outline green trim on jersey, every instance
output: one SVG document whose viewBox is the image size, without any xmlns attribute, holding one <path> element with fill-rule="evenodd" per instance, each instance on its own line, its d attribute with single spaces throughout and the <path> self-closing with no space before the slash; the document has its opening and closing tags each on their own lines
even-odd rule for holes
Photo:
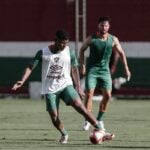
<svg viewBox="0 0 150 150">
<path fill-rule="evenodd" d="M 42 50 L 39 50 L 35 55 L 34 59 L 30 62 L 30 64 L 32 67 L 33 70 L 36 66 L 42 62 Z"/>
<path fill-rule="evenodd" d="M 43 56 L 42 50 L 39 50 L 35 55 L 35 56 L 31 62 L 30 61 L 30 65 L 32 68 L 33 69 L 42 62 L 42 54 Z M 69 48 L 71 61 L 71 66 L 78 66 L 78 61 L 76 57 L 76 54 L 74 50 L 70 50 Z"/>
<path fill-rule="evenodd" d="M 71 66 L 78 66 L 78 61 L 76 55 L 75 50 L 70 50 L 69 48 L 71 60 Z"/>
</svg>

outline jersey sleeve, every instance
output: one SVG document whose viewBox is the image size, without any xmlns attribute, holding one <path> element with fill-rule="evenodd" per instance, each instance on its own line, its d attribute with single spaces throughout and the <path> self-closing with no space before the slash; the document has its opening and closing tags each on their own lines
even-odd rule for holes
<svg viewBox="0 0 150 150">
<path fill-rule="evenodd" d="M 78 66 L 78 61 L 74 50 L 70 50 L 71 63 L 71 66 Z"/>
<path fill-rule="evenodd" d="M 42 50 L 39 50 L 35 55 L 32 61 L 30 62 L 29 67 L 31 67 L 33 69 L 39 64 L 42 62 Z"/>
</svg>

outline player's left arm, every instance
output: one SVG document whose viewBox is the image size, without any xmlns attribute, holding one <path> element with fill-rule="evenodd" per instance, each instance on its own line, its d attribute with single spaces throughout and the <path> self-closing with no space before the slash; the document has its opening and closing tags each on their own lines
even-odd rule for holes
<svg viewBox="0 0 150 150">
<path fill-rule="evenodd" d="M 21 87 L 22 87 L 26 80 L 28 79 L 32 72 L 35 67 L 40 63 L 42 58 L 41 59 L 42 55 L 42 50 L 41 50 L 37 52 L 33 60 L 32 59 L 32 63 L 31 61 L 30 64 L 26 67 L 24 72 L 21 78 L 22 79 L 18 81 L 13 85 L 12 90 L 16 90 Z"/>
<path fill-rule="evenodd" d="M 110 62 L 113 64 L 110 64 L 110 68 L 111 74 L 114 74 L 116 72 L 116 68 L 119 60 L 119 56 L 117 52 L 114 50 L 112 52 L 112 56 L 110 57 L 113 57 L 113 61 Z"/>
<path fill-rule="evenodd" d="M 124 66 L 125 72 L 127 79 L 128 81 L 130 79 L 131 75 L 127 62 L 126 56 L 123 49 L 122 48 L 122 47 L 117 37 L 113 37 L 113 50 L 116 51 L 119 55 L 122 62 Z"/>
<path fill-rule="evenodd" d="M 70 51 L 71 61 L 71 75 L 77 91 L 78 92 L 82 99 L 84 99 L 85 94 L 84 93 L 81 87 L 80 80 L 80 78 L 78 68 L 78 63 L 75 53 L 75 51 Z"/>
</svg>

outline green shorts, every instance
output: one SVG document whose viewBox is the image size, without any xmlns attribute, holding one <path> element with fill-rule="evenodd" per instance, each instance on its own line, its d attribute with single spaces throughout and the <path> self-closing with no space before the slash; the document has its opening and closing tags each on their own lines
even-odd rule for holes
<svg viewBox="0 0 150 150">
<path fill-rule="evenodd" d="M 77 92 L 74 88 L 73 85 L 70 85 L 68 86 L 61 91 L 60 91 L 56 93 L 50 93 L 45 95 L 46 101 L 46 107 L 47 111 L 51 111 L 55 110 L 59 108 L 60 99 L 64 101 L 66 105 L 69 105 L 71 102 L 76 100 L 79 99 L 79 96 Z"/>
<path fill-rule="evenodd" d="M 96 87 L 108 90 L 111 90 L 112 88 L 112 81 L 111 76 L 107 75 L 108 76 L 103 76 L 99 77 L 91 74 L 88 74 L 86 78 L 85 84 L 86 88 L 86 90 L 93 89 L 97 88 Z"/>
</svg>

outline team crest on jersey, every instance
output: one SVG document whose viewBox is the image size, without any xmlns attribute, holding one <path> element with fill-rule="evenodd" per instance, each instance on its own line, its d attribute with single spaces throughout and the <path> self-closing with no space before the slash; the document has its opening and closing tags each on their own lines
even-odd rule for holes
<svg viewBox="0 0 150 150">
<path fill-rule="evenodd" d="M 59 61 L 59 57 L 55 57 L 54 60 L 56 63 Z"/>
</svg>

